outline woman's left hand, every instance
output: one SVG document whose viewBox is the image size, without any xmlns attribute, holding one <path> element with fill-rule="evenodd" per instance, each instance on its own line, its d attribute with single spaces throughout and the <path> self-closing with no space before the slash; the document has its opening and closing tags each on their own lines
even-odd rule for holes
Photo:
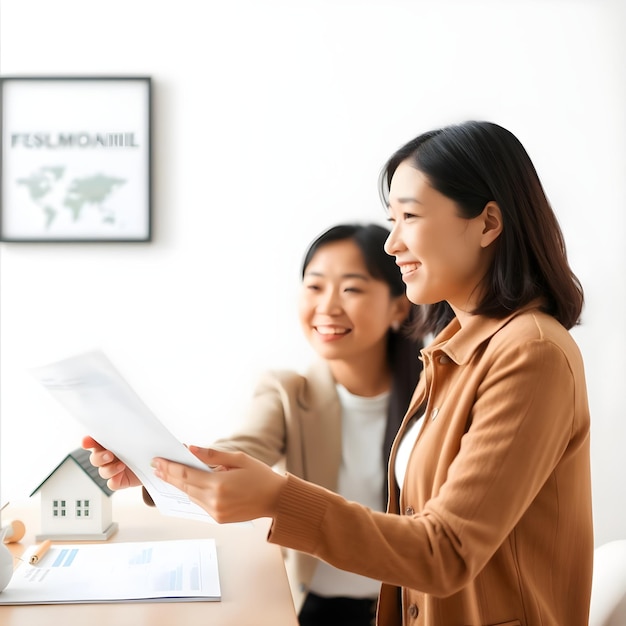
<svg viewBox="0 0 626 626">
<path fill-rule="evenodd" d="M 206 471 L 164 459 L 155 457 L 153 464 L 156 476 L 181 490 L 188 495 L 190 499 L 204 509 L 219 523 L 246 521 L 262 517 L 273 517 L 281 490 L 286 481 L 286 477 L 275 472 L 272 468 L 242 452 L 226 452 L 189 445 L 189 451 L 214 471 Z"/>
</svg>

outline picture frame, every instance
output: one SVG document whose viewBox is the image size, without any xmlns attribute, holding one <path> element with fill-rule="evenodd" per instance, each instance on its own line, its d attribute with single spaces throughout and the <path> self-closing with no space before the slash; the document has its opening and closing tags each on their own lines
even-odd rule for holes
<svg viewBox="0 0 626 626">
<path fill-rule="evenodd" d="M 152 82 L 150 76 L 0 76 L 0 99 L 2 115 L 0 130 L 0 242 L 149 242 L 152 238 L 151 159 L 152 145 Z"/>
</svg>

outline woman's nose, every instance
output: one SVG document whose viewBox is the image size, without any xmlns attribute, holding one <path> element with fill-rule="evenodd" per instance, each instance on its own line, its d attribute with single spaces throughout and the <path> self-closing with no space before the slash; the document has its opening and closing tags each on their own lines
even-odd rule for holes
<svg viewBox="0 0 626 626">
<path fill-rule="evenodd" d="M 317 308 L 319 312 L 331 315 L 341 313 L 342 308 L 339 296 L 336 290 L 332 289 L 331 291 L 330 289 L 322 293 L 318 301 Z"/>
<path fill-rule="evenodd" d="M 387 238 L 384 244 L 384 250 L 387 254 L 391 256 L 395 256 L 398 251 L 400 247 L 400 240 L 397 233 L 396 227 L 394 226 Z"/>
</svg>

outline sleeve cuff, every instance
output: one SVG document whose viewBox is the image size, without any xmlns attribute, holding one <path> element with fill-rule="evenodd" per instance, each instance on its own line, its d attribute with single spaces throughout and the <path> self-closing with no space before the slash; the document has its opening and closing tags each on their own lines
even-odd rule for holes
<svg viewBox="0 0 626 626">
<path fill-rule="evenodd" d="M 287 480 L 281 492 L 276 513 L 268 535 L 268 542 L 313 554 L 318 543 L 318 538 L 331 494 L 328 490 L 287 473 Z"/>
</svg>

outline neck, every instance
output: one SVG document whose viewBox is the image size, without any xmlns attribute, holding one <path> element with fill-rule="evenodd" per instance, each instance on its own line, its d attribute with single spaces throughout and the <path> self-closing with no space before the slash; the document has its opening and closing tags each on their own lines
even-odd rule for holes
<svg viewBox="0 0 626 626">
<path fill-rule="evenodd" d="M 385 345 L 385 353 L 381 355 L 360 355 L 356 358 L 348 360 L 337 360 L 329 361 L 329 365 L 335 381 L 343 386 L 352 394 L 364 397 L 373 397 L 390 390 L 391 384 L 391 374 L 387 361 Z"/>
</svg>

